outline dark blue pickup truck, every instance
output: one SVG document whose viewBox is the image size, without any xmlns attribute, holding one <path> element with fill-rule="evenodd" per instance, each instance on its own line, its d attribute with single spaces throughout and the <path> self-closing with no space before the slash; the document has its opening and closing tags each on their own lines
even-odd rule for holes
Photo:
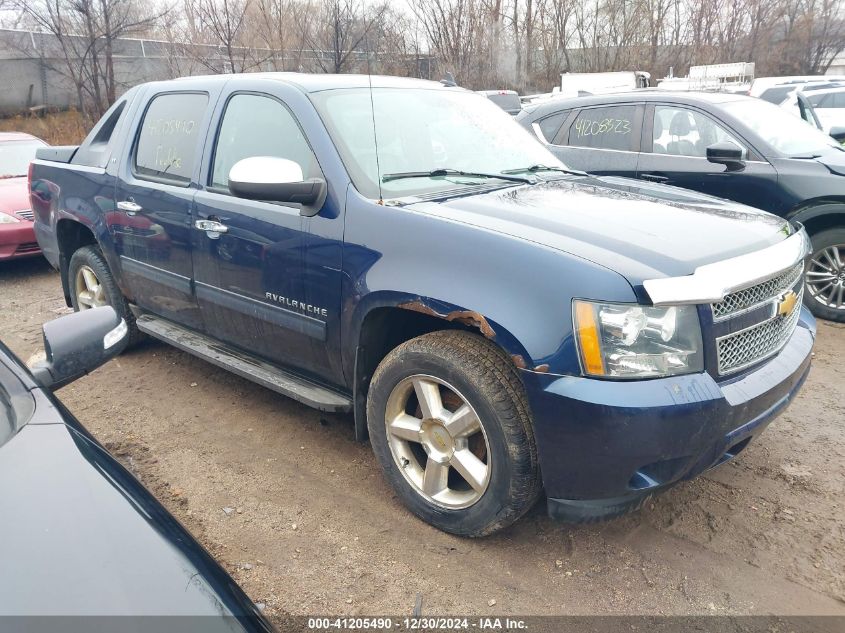
<svg viewBox="0 0 845 633">
<path fill-rule="evenodd" d="M 570 171 L 497 106 L 478 94 L 436 83 L 384 77 L 308 75 L 280 73 L 191 78 L 137 86 L 120 98 L 79 147 L 44 148 L 31 166 L 30 183 L 37 238 L 47 258 L 60 271 L 66 301 L 76 309 L 109 304 L 127 321 L 134 340 L 148 334 L 323 411 L 354 412 L 356 437 L 369 440 L 387 479 L 410 510 L 442 530 L 469 536 L 487 535 L 519 519 L 544 491 L 551 516 L 580 522 L 609 517 L 637 507 L 652 494 L 736 456 L 793 398 L 809 371 L 816 326 L 801 301 L 802 273 L 810 242 L 801 226 L 755 209 L 670 187 Z"/>
</svg>

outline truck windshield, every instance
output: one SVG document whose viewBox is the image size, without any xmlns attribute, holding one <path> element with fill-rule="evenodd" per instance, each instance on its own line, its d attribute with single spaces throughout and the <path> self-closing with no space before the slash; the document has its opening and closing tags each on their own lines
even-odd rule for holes
<svg viewBox="0 0 845 633">
<path fill-rule="evenodd" d="M 0 143 L 0 178 L 26 177 L 30 162 L 35 158 L 36 150 L 44 144 L 36 141 L 14 141 L 12 142 Z"/>
<path fill-rule="evenodd" d="M 500 108 L 484 96 L 467 91 L 443 88 L 422 89 L 376 88 L 372 90 L 372 102 L 369 88 L 331 90 L 313 94 L 312 98 L 358 191 L 375 200 L 379 195 L 379 182 L 385 174 L 414 172 L 433 173 L 428 177 L 382 181 L 382 197 L 389 198 L 440 192 L 471 184 L 499 183 L 508 187 L 508 182 L 463 175 L 442 174 L 442 170 L 494 174 L 511 173 L 537 165 L 565 169 L 564 165 Z M 379 145 L 377 162 L 375 137 Z"/>
<path fill-rule="evenodd" d="M 778 152 L 788 157 L 800 158 L 823 154 L 838 146 L 835 140 L 788 111 L 772 104 L 758 99 L 743 99 L 722 104 L 723 109 L 745 123 Z"/>
</svg>

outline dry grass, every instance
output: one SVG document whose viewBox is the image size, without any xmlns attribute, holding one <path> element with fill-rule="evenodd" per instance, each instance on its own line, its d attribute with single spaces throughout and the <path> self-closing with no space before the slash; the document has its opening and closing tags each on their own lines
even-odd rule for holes
<svg viewBox="0 0 845 633">
<path fill-rule="evenodd" d="M 25 132 L 37 136 L 52 145 L 76 145 L 81 143 L 89 129 L 86 122 L 78 111 L 71 110 L 67 111 L 48 113 L 40 117 L 21 115 L 0 119 L 0 131 L 16 131 Z"/>
</svg>

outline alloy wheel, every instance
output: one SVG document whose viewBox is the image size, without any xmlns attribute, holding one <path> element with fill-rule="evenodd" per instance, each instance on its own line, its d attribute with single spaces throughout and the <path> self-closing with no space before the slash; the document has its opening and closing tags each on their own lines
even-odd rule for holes
<svg viewBox="0 0 845 633">
<path fill-rule="evenodd" d="M 814 254 L 806 272 L 806 285 L 812 297 L 826 307 L 845 311 L 845 258 L 845 244 L 830 246 Z"/>
<path fill-rule="evenodd" d="M 483 495 L 489 483 L 491 472 L 489 444 L 483 424 L 475 410 L 453 386 L 438 378 L 424 375 L 413 375 L 396 384 L 388 399 L 385 418 L 388 443 L 394 460 L 400 471 L 416 492 L 430 502 L 449 509 L 467 508 L 477 502 Z"/>
<path fill-rule="evenodd" d="M 108 305 L 104 287 L 91 267 L 83 264 L 77 272 L 75 282 L 75 290 L 78 308 L 79 310 L 83 310 L 96 307 L 100 307 Z"/>
</svg>

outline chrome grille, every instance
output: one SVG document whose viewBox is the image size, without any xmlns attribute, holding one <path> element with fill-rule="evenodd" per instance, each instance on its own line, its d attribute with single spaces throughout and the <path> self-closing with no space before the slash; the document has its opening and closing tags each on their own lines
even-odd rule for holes
<svg viewBox="0 0 845 633">
<path fill-rule="evenodd" d="M 774 317 L 750 327 L 717 339 L 718 373 L 724 375 L 736 372 L 777 353 L 785 344 L 793 332 L 797 324 L 802 303 L 803 287 L 798 292 L 796 304 L 788 315 Z"/>
<path fill-rule="evenodd" d="M 34 217 L 34 212 L 30 209 L 22 210 L 15 212 L 15 215 L 24 220 L 33 221 Z"/>
<path fill-rule="evenodd" d="M 719 321 L 741 312 L 758 306 L 770 301 L 795 285 L 803 272 L 803 261 L 776 277 L 742 290 L 727 295 L 722 301 L 711 304 L 714 321 Z"/>
</svg>

